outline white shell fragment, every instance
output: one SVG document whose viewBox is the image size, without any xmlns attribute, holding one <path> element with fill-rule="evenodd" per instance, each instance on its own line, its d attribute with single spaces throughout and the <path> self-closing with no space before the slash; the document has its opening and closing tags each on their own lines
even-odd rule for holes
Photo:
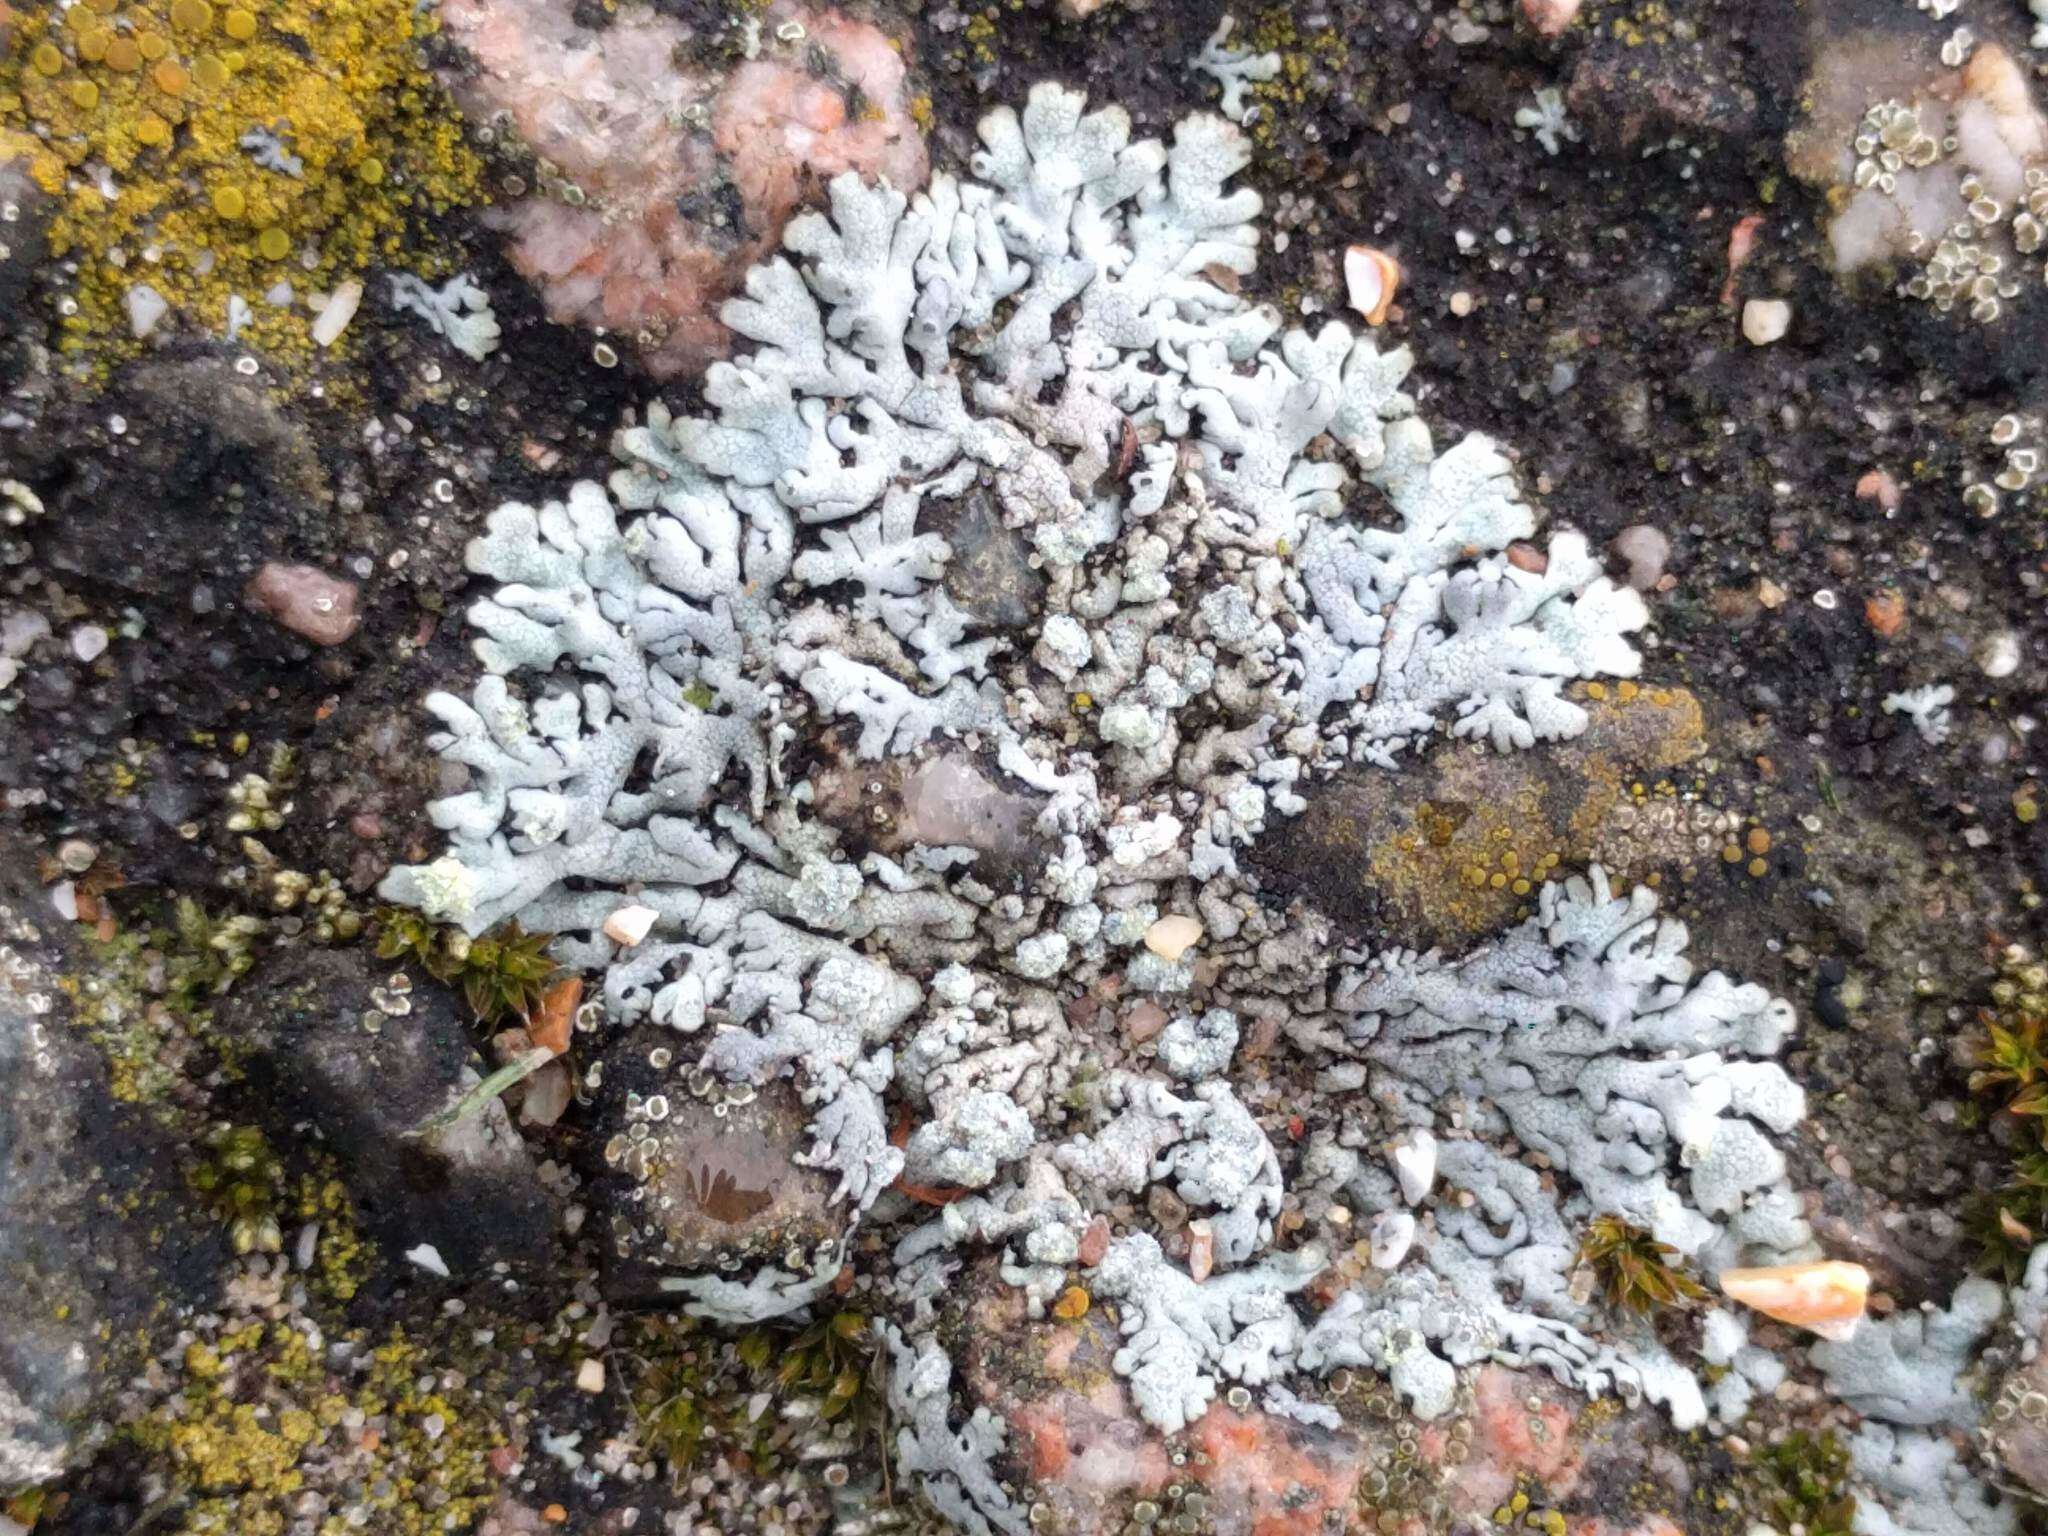
<svg viewBox="0 0 2048 1536">
<path fill-rule="evenodd" d="M 1434 1183 L 1438 1159 L 1438 1145 L 1434 1134 L 1425 1128 L 1409 1132 L 1391 1145 L 1390 1154 L 1404 1200 L 1411 1205 L 1420 1204 L 1427 1196 Z"/>
<path fill-rule="evenodd" d="M 1382 1211 L 1373 1218 L 1368 1234 L 1371 1264 L 1374 1268 L 1385 1271 L 1397 1268 L 1409 1252 L 1417 1233 L 1418 1225 L 1416 1218 L 1409 1212 Z"/>
<path fill-rule="evenodd" d="M 606 1377 L 605 1368 L 602 1361 L 595 1358 L 586 1358 L 580 1364 L 576 1380 L 578 1390 L 593 1395 L 600 1394 L 605 1390 Z"/>
<path fill-rule="evenodd" d="M 311 328 L 312 338 L 316 344 L 324 348 L 332 345 L 346 329 L 358 309 L 363 293 L 361 281 L 349 280 L 338 285 L 330 296 Z"/>
<path fill-rule="evenodd" d="M 138 339 L 148 336 L 169 309 L 168 301 L 153 287 L 145 283 L 139 283 L 130 287 L 125 295 L 132 335 Z"/>
<path fill-rule="evenodd" d="M 404 1252 L 404 1258 L 417 1267 L 442 1278 L 451 1278 L 451 1272 L 436 1247 L 427 1243 L 422 1243 Z"/>
<path fill-rule="evenodd" d="M 658 914 L 654 908 L 634 903 L 614 911 L 603 923 L 603 933 L 622 947 L 631 948 L 641 943 L 648 935 Z"/>
<path fill-rule="evenodd" d="M 1371 246 L 1353 245 L 1347 249 L 1344 266 L 1349 306 L 1373 326 L 1379 326 L 1385 321 L 1400 281 L 1401 268 L 1391 257 Z"/>
<path fill-rule="evenodd" d="M 1188 949 L 1199 942 L 1205 932 L 1202 923 L 1196 918 L 1182 914 L 1170 914 L 1155 920 L 1145 932 L 1144 943 L 1147 949 L 1169 963 L 1178 963 Z"/>
</svg>

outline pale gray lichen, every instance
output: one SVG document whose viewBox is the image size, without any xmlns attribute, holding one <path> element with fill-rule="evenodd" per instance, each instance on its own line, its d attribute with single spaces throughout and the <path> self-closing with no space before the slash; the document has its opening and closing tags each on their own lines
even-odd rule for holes
<svg viewBox="0 0 2048 1536">
<path fill-rule="evenodd" d="M 303 178 L 304 161 L 288 148 L 291 133 L 290 124 L 281 122 L 270 128 L 256 126 L 244 132 L 238 140 L 238 146 L 247 151 L 257 166 L 295 178 Z"/>
<path fill-rule="evenodd" d="M 1092 1276 L 1094 1293 L 1120 1303 L 1119 1324 L 1126 1342 L 1113 1358 L 1114 1369 L 1129 1381 L 1133 1400 L 1144 1419 L 1167 1433 L 1176 1433 L 1202 1415 L 1222 1381 L 1260 1386 L 1277 1380 L 1291 1368 L 1305 1331 L 1289 1299 L 1320 1272 L 1327 1256 L 1313 1248 L 1269 1255 L 1253 1268 L 1217 1274 L 1200 1283 L 1166 1260 L 1156 1240 L 1144 1232 L 1113 1241 Z"/>
<path fill-rule="evenodd" d="M 1236 26 L 1235 18 L 1227 14 L 1221 17 L 1215 30 L 1190 65 L 1191 70 L 1211 76 L 1221 85 L 1220 111 L 1233 122 L 1246 123 L 1252 120 L 1256 109 L 1245 100 L 1251 86 L 1277 79 L 1283 65 L 1278 52 L 1259 52 L 1229 46 L 1229 39 Z"/>
<path fill-rule="evenodd" d="M 1157 1047 L 1159 1062 L 1175 1077 L 1188 1082 L 1199 1082 L 1222 1075 L 1228 1068 L 1239 1041 L 1239 1025 L 1235 1014 L 1226 1009 L 1210 1009 L 1198 1017 L 1184 1014 L 1174 1017 L 1161 1032 Z"/>
<path fill-rule="evenodd" d="M 1904 1426 L 1970 1427 L 1978 1420 L 1978 1408 L 1967 1368 L 1975 1351 L 2007 1312 L 2005 1289 L 1991 1280 L 1973 1277 L 1959 1284 L 1947 1309 L 1924 1308 L 1865 1320 L 1847 1340 L 1816 1340 L 1809 1353 L 1826 1377 L 1831 1393 L 1864 1415 Z"/>
<path fill-rule="evenodd" d="M 1569 117 L 1562 91 L 1558 87 L 1550 86 L 1537 89 L 1531 104 L 1518 108 L 1514 116 L 1515 126 L 1529 131 L 1547 155 L 1556 156 L 1565 142 L 1577 142 L 1581 136 L 1579 128 Z"/>
<path fill-rule="evenodd" d="M 1115 1363 L 1151 1423 L 1178 1429 L 1227 1382 L 1278 1387 L 1308 1360 L 1375 1359 L 1423 1406 L 1441 1401 L 1448 1370 L 1489 1357 L 1537 1363 L 1590 1390 L 1638 1391 L 1686 1413 L 1691 1376 L 1645 1335 L 1604 1335 L 1564 1285 L 1570 1213 L 1620 1209 L 1686 1239 L 1688 1253 L 1798 1244 L 1804 1229 L 1773 1200 L 1784 1169 L 1757 1124 L 1782 1130 L 1801 1112 L 1796 1090 L 1761 1065 L 1790 1021 L 1758 993 L 1710 977 L 1688 990 L 1683 929 L 1608 899 L 1545 889 L 1541 920 L 1458 966 L 1391 950 L 1372 970 L 1339 977 L 1327 917 L 1263 902 L 1243 852 L 1348 760 L 1389 765 L 1446 733 L 1506 751 L 1584 730 L 1573 679 L 1636 673 L 1643 600 L 1607 579 L 1582 535 L 1556 533 L 1541 571 L 1507 553 L 1538 528 L 1502 450 L 1476 435 L 1439 452 L 1403 386 L 1412 360 L 1338 324 L 1297 332 L 1235 292 L 1255 264 L 1257 195 L 1228 185 L 1250 154 L 1235 127 L 1196 116 L 1162 146 L 1059 86 L 1040 86 L 1022 112 L 990 112 L 970 180 L 941 174 L 916 197 L 842 176 L 723 313 L 747 351 L 707 372 L 701 416 L 651 406 L 615 439 L 616 471 L 540 507 L 499 507 L 466 558 L 495 588 L 468 611 L 484 673 L 466 697 L 434 694 L 435 748 L 467 781 L 430 810 L 448 853 L 390 873 L 382 892 L 477 934 L 515 915 L 595 985 L 609 1028 L 660 1031 L 663 1072 L 735 1086 L 790 1079 L 811 1117 L 800 1161 L 833 1171 L 845 1231 L 812 1256 L 660 1281 L 707 1316 L 763 1318 L 806 1305 L 860 1222 L 899 1176 L 971 1190 L 895 1242 L 879 1292 L 924 1330 L 975 1248 L 1041 1313 L 1066 1283 L 1103 1198 L 1162 1184 L 1205 1223 L 1213 1272 L 1198 1282 L 1142 1230 L 1116 1237 L 1091 1280 L 1127 1330 Z M 1280 1024 L 1376 1089 L 1349 1122 L 1362 1137 L 1437 1126 L 1445 1175 L 1476 1196 L 1403 1260 L 1398 1338 L 1362 1298 L 1314 1346 L 1294 1299 L 1321 1259 L 1272 1251 L 1284 1191 L 1282 1157 L 1228 1077 L 1244 1019 Z M 899 1461 L 935 1502 L 1006 1530 L 989 1435 L 956 1436 L 925 1336 L 908 1355 Z M 1179 996 L 1203 991 L 1155 1048 L 1175 1084 L 1119 1066 L 1079 1100 L 1080 1072 L 1114 1035 L 1107 1000 Z M 1161 912 L 1199 915 L 1202 945 L 1171 961 L 1142 945 Z M 1554 1156 L 1557 1192 L 1497 1146 L 1511 1135 Z M 637 945 L 607 937 L 606 921 L 627 902 L 655 913 Z M 884 1095 L 911 1111 L 906 1147 L 891 1138 Z M 969 781 L 986 787 L 943 814 L 927 802 Z M 828 770 L 854 785 L 829 807 Z M 1363 487 L 1392 515 L 1363 516 Z"/>
<path fill-rule="evenodd" d="M 2019 1528 L 2015 1503 L 1992 1492 L 1964 1466 L 1952 1441 L 1944 1435 L 1923 1430 L 1896 1429 L 1881 1423 L 1866 1423 L 1848 1441 L 1851 1472 L 1858 1495 L 1853 1527 L 1862 1536 L 2007 1536 Z"/>
<path fill-rule="evenodd" d="M 1933 746 L 1945 743 L 1953 733 L 1953 716 L 1949 707 L 1957 694 L 1952 684 L 1928 684 L 1912 689 L 1888 694 L 1881 703 L 1885 713 L 1905 713 L 1924 740 Z"/>
<path fill-rule="evenodd" d="M 1576 1228 L 1595 1215 L 1621 1216 L 1711 1271 L 1756 1258 L 1804 1256 L 1811 1235 L 1786 1213 L 1785 1161 L 1769 1136 L 1788 1133 L 1804 1115 L 1804 1095 L 1774 1062 L 1794 1022 L 1789 1004 L 1713 972 L 1694 980 L 1683 923 L 1658 916 L 1655 895 L 1644 887 L 1618 898 L 1597 866 L 1588 877 L 1544 886 L 1536 917 L 1460 962 L 1395 950 L 1344 976 L 1334 997 L 1340 1028 L 1315 1042 L 1363 1065 L 1358 1081 L 1393 1122 L 1436 1132 L 1443 1181 L 1475 1197 L 1470 1209 L 1438 1202 L 1434 1234 L 1416 1248 L 1462 1322 L 1447 1334 L 1467 1359 L 1488 1356 L 1541 1365 L 1590 1393 L 1611 1389 L 1665 1401 L 1680 1424 L 1697 1423 L 1706 1412 L 1695 1381 L 1651 1337 L 1610 1319 L 1611 1344 L 1595 1341 L 1596 1310 L 1570 1286 Z M 1397 1328 L 1433 1340 L 1433 1330 L 1408 1315 L 1355 1307 L 1332 1311 L 1345 1332 L 1317 1346 L 1332 1357 L 1382 1358 Z M 1494 1145 L 1509 1138 L 1544 1157 L 1560 1178 L 1556 1193 Z M 1352 1186 L 1368 1212 L 1388 1205 L 1387 1174 L 1358 1162 Z"/>
<path fill-rule="evenodd" d="M 1216 1261 L 1227 1266 L 1243 1263 L 1268 1243 L 1285 1194 L 1279 1162 L 1271 1143 L 1227 1082 L 1213 1081 L 1196 1085 L 1192 1098 L 1181 1098 L 1159 1080 L 1119 1072 L 1105 1085 L 1104 1103 L 1112 1112 L 1106 1124 L 1092 1134 L 1072 1138 L 1053 1153 L 1055 1166 L 1086 1190 L 1108 1192 L 1138 1192 L 1155 1182 L 1168 1182 L 1191 1208 L 1214 1213 L 1211 1224 Z"/>
<path fill-rule="evenodd" d="M 1755 1396 L 1770 1397 L 1786 1379 L 1789 1369 L 1776 1353 L 1751 1343 L 1746 1318 L 1727 1308 L 1714 1308 L 1703 1317 L 1701 1332 L 1701 1357 L 1708 1365 L 1720 1368 L 1720 1374 L 1708 1389 L 1709 1404 L 1716 1417 L 1731 1425 L 1745 1417 Z"/>
<path fill-rule="evenodd" d="M 501 332 L 487 292 L 466 274 L 458 274 L 437 288 L 411 273 L 389 274 L 391 304 L 397 309 L 413 313 L 426 321 L 431 330 L 465 355 L 480 363 L 496 349 Z"/>
<path fill-rule="evenodd" d="M 884 1322 L 878 1329 L 891 1358 L 888 1393 L 891 1415 L 897 1426 L 894 1439 L 897 1466 L 902 1476 L 914 1480 L 930 1506 L 968 1536 L 1024 1536 L 1030 1527 L 1024 1510 L 997 1476 L 991 1463 L 1004 1449 L 1008 1433 L 1001 1419 L 984 1407 L 977 1407 L 955 1427 L 951 1391 L 952 1365 L 944 1350 L 931 1338 L 906 1339 L 901 1331 Z"/>
</svg>

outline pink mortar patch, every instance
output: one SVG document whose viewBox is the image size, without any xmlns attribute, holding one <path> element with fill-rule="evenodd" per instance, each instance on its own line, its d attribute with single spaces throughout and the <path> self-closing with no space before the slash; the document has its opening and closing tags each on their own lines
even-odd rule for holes
<svg viewBox="0 0 2048 1536">
<path fill-rule="evenodd" d="M 886 35 L 868 23 L 779 1 L 759 16 L 758 56 L 726 72 L 710 62 L 693 62 L 691 27 L 650 11 L 622 16 L 599 32 L 576 25 L 570 7 L 547 0 L 445 0 L 440 9 L 444 32 L 477 66 L 449 81 L 472 120 L 509 129 L 549 171 L 542 185 L 492 215 L 509 236 L 511 261 L 538 289 L 552 319 L 611 332 L 638 348 L 650 372 L 664 378 L 695 370 L 728 352 L 731 338 L 717 313 L 751 266 L 776 248 L 790 215 L 831 178 L 848 170 L 914 191 L 929 172 L 925 144 L 910 114 L 904 57 Z"/>
</svg>

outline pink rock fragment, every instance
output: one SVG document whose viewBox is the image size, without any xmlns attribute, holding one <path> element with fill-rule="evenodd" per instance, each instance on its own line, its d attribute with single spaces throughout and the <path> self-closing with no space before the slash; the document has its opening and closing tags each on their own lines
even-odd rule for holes
<svg viewBox="0 0 2048 1536">
<path fill-rule="evenodd" d="M 1552 1503 L 1563 1503 L 1576 1489 L 1584 1467 L 1585 1448 L 1581 1437 L 1572 1431 L 1578 1403 L 1544 1377 L 1488 1366 L 1474 1377 L 1473 1430 L 1469 1457 L 1456 1469 L 1445 1491 L 1449 1507 L 1457 1513 L 1486 1517 L 1513 1495 L 1521 1477 L 1540 1481 Z M 1445 1446 L 1442 1429 L 1432 1426 L 1423 1430 L 1422 1451 L 1427 1460 L 1441 1459 Z"/>
<path fill-rule="evenodd" d="M 681 20 L 649 11 L 621 15 L 600 32 L 577 26 L 570 7 L 547 0 L 445 0 L 440 12 L 444 33 L 476 66 L 449 80 L 464 108 L 478 121 L 505 125 L 549 171 L 534 193 L 503 206 L 493 218 L 507 232 L 513 265 L 535 283 L 553 320 L 614 331 L 639 346 L 649 371 L 662 378 L 694 370 L 727 352 L 730 338 L 716 314 L 749 267 L 776 247 L 789 216 L 831 178 L 849 170 L 911 190 L 923 184 L 928 168 L 924 142 L 911 117 L 903 56 L 886 35 L 868 23 L 780 0 L 758 15 L 760 55 L 725 73 L 695 52 L 696 34 Z"/>
<path fill-rule="evenodd" d="M 337 646 L 349 638 L 360 625 L 356 584 L 306 564 L 287 564 L 273 561 L 265 564 L 250 581 L 243 595 L 250 606 L 276 619 L 281 625 L 320 646 Z"/>
<path fill-rule="evenodd" d="M 1252 1409 L 1237 1411 L 1215 1402 L 1171 1449 L 1165 1437 L 1142 1420 L 1110 1361 L 1123 1343 L 1117 1327 L 1099 1307 L 1077 1322 L 1058 1327 L 1025 1321 L 1018 1293 L 1005 1289 L 987 1291 L 967 1312 L 972 1328 L 966 1375 L 975 1398 L 1001 1414 L 1010 1427 L 1009 1450 L 1029 1487 L 1028 1501 L 1048 1506 L 1051 1527 L 1075 1536 L 1111 1536 L 1127 1527 L 1138 1500 L 1158 1501 L 1175 1481 L 1199 1486 L 1208 1494 L 1211 1536 L 1315 1536 L 1370 1527 L 1356 1501 L 1368 1455 L 1364 1440 L 1351 1430 L 1330 1430 Z"/>
<path fill-rule="evenodd" d="M 1123 1019 L 1127 1037 L 1135 1044 L 1141 1044 L 1154 1038 L 1162 1031 L 1168 1020 L 1167 1012 L 1149 999 L 1141 999 L 1130 1008 Z"/>
<path fill-rule="evenodd" d="M 1207 1463 L 1197 1461 L 1198 1477 L 1210 1494 L 1214 1528 L 1259 1536 L 1319 1536 L 1328 1531 L 1350 1529 L 1357 1489 L 1365 1465 L 1364 1446 L 1354 1435 L 1305 1425 L 1265 1413 L 1242 1414 L 1214 1405 L 1190 1430 L 1198 1450 L 1206 1453 Z"/>
<path fill-rule="evenodd" d="M 1569 28 L 1581 8 L 1582 0 L 1521 0 L 1521 10 L 1524 17 L 1538 34 L 1545 37 L 1557 37 Z"/>
<path fill-rule="evenodd" d="M 1079 1241 L 1077 1252 L 1077 1263 L 1084 1268 L 1092 1268 L 1099 1264 L 1105 1255 L 1112 1235 L 1111 1226 L 1106 1216 L 1098 1214 L 1092 1218 Z"/>
</svg>

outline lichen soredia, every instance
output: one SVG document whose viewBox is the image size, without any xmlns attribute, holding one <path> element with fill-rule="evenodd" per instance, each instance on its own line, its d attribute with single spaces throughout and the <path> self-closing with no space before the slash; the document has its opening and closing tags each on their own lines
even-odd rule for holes
<svg viewBox="0 0 2048 1536">
<path fill-rule="evenodd" d="M 1077 1274 L 1121 1311 L 1120 1372 L 1145 1418 L 1168 1434 L 1199 1418 L 1222 1382 L 1290 1394 L 1341 1363 L 1386 1371 L 1421 1413 L 1440 1411 L 1460 1365 L 1492 1357 L 1537 1363 L 1587 1390 L 1649 1394 L 1689 1421 L 1704 1413 L 1692 1376 L 1647 1330 L 1605 1317 L 1567 1284 L 1572 1224 L 1612 1212 L 1696 1258 L 1798 1256 L 1810 1247 L 1769 1138 L 1801 1117 L 1799 1093 L 1773 1064 L 1790 1012 L 1757 989 L 1690 975 L 1684 927 L 1600 879 L 1545 887 L 1526 925 L 1456 964 L 1403 951 L 1342 956 L 1316 911 L 1265 904 L 1237 854 L 1347 761 L 1389 768 L 1443 730 L 1508 751 L 1583 730 L 1573 679 L 1635 673 L 1644 608 L 1569 531 L 1507 557 L 1537 526 L 1496 446 L 1475 434 L 1440 452 L 1401 386 L 1411 361 L 1339 326 L 1293 331 L 1234 292 L 1255 263 L 1257 195 L 1226 185 L 1248 158 L 1239 130 L 1211 116 L 1181 122 L 1170 146 L 1131 137 L 1127 116 L 1048 84 L 983 120 L 971 181 L 941 175 L 917 198 L 842 176 L 723 315 L 756 349 L 708 373 L 703 418 L 653 408 L 615 441 L 621 468 L 543 507 L 500 507 L 468 563 L 499 586 L 469 611 L 485 673 L 468 699 L 436 694 L 437 748 L 471 783 L 432 808 L 449 852 L 389 876 L 384 893 L 478 932 L 508 917 L 557 935 L 560 960 L 602 977 L 610 1158 L 627 1184 L 609 1230 L 622 1258 L 653 1265 L 662 1292 L 711 1317 L 754 1320 L 802 1308 L 836 1281 L 853 1231 L 892 1185 L 916 1195 L 883 1208 L 898 1239 L 874 1282 L 891 1311 L 900 1468 L 966 1530 L 1022 1530 L 1023 1509 L 994 1467 L 1006 1430 L 983 1408 L 959 1431 L 933 1317 L 972 1250 L 990 1254 L 1039 1315 Z M 654 1189 L 699 1111 L 768 1124 L 755 1094 L 794 1098 L 800 1164 L 827 1185 L 837 1230 L 693 1248 Z M 1289 1180 L 1392 1219 L 1458 1185 L 1479 1207 L 1374 1246 L 1391 1267 L 1308 1323 L 1296 1297 L 1326 1262 L 1276 1231 Z M 1301 1071 L 1350 1104 L 1345 1136 L 1276 1148 L 1240 1061 L 1285 1037 Z M 1201 1224 L 1184 1266 L 1143 1218 L 1106 1243 L 1088 1236 L 1110 1202 L 1160 1184 Z M 1551 1181 L 1503 1151 L 1510 1137 L 1551 1156 Z"/>
</svg>

